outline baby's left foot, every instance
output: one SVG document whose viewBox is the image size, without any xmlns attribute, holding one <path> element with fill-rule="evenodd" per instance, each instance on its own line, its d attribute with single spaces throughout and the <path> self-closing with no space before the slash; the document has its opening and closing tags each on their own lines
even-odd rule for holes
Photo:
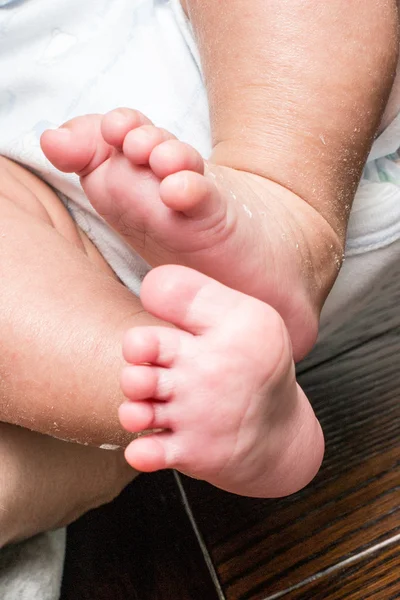
<svg viewBox="0 0 400 600">
<path fill-rule="evenodd" d="M 228 288 L 199 273 L 183 267 L 165 266 L 154 269 L 144 280 L 141 295 L 144 308 L 152 314 L 177 326 L 183 330 L 161 327 L 141 327 L 130 330 L 124 339 L 124 356 L 129 364 L 122 374 L 122 390 L 129 400 L 120 407 L 120 422 L 129 431 L 160 430 L 137 438 L 126 449 L 126 460 L 135 469 L 148 472 L 166 468 L 175 468 L 188 475 L 205 480 L 222 489 L 246 496 L 273 497 L 291 494 L 306 485 L 318 471 L 323 455 L 323 437 L 320 426 L 306 397 L 296 382 L 290 342 L 284 323 L 276 311 L 264 303 Z"/>
</svg>

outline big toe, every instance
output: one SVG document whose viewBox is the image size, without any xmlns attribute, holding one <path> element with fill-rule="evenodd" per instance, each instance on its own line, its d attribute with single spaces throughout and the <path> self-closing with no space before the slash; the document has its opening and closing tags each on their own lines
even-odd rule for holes
<svg viewBox="0 0 400 600">
<path fill-rule="evenodd" d="M 95 114 L 74 118 L 55 130 L 46 130 L 41 137 L 41 147 L 48 160 L 59 170 L 65 172 L 75 172 L 81 176 L 87 175 L 107 159 L 112 151 L 112 147 L 104 141 L 101 131 L 102 116 Z"/>
<path fill-rule="evenodd" d="M 258 316 L 269 319 L 271 315 L 279 317 L 272 308 L 257 300 L 225 286 L 201 273 L 186 267 L 174 265 L 165 265 L 154 269 L 148 273 L 143 282 L 141 292 L 141 299 L 145 309 L 155 316 L 195 335 L 204 333 L 214 328 L 224 326 L 228 321 L 244 328 L 255 322 Z"/>
</svg>

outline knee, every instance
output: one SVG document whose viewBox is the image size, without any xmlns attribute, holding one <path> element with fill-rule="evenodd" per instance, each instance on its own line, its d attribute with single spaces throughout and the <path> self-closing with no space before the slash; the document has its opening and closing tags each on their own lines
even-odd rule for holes
<svg viewBox="0 0 400 600">
<path fill-rule="evenodd" d="M 0 156 L 0 231 L 3 226 L 6 234 L 9 226 L 6 221 L 10 218 L 20 222 L 25 217 L 25 225 L 28 227 L 32 226 L 32 220 L 40 221 L 51 227 L 61 236 L 67 240 L 84 253 L 95 265 L 115 278 L 115 274 L 86 235 L 81 231 L 66 208 L 57 195 L 46 183 L 28 170 L 4 157 Z M 31 221 L 26 221 L 26 217 L 30 217 Z"/>
<path fill-rule="evenodd" d="M 84 246 L 79 230 L 69 213 L 55 192 L 44 182 L 31 172 L 19 165 L 5 158 L 0 156 L 0 220 L 5 217 L 12 216 L 19 218 L 24 214 L 41 221 L 57 230 L 60 234 L 83 250 Z"/>
</svg>

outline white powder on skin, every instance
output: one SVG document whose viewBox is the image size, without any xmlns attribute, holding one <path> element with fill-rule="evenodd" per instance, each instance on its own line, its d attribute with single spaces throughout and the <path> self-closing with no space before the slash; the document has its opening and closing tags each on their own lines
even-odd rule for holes
<svg viewBox="0 0 400 600">
<path fill-rule="evenodd" d="M 116 445 L 108 444 L 104 444 L 100 446 L 100 449 L 109 450 L 115 451 L 120 449 L 120 446 Z"/>
<path fill-rule="evenodd" d="M 245 212 L 250 219 L 254 216 L 253 215 L 249 208 L 244 204 L 242 205 Z"/>
</svg>

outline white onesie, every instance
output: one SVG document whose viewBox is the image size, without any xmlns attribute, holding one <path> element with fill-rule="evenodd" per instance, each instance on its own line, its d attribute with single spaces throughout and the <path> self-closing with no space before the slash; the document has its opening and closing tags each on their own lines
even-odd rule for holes
<svg viewBox="0 0 400 600">
<path fill-rule="evenodd" d="M 0 0 L 0 153 L 27 166 L 48 182 L 59 192 L 79 226 L 87 233 L 123 282 L 136 294 L 148 266 L 97 216 L 85 197 L 76 176 L 58 173 L 44 158 L 39 145 L 40 134 L 47 128 L 56 127 L 74 116 L 89 113 L 103 113 L 119 106 L 133 107 L 142 111 L 156 124 L 169 130 L 182 140 L 191 143 L 206 157 L 211 149 L 207 101 L 194 40 L 178 0 L 56 0 Z M 322 333 L 332 331 L 368 298 L 368 290 L 382 263 L 393 258 L 400 236 L 400 168 L 397 150 L 400 145 L 400 118 L 397 118 L 375 143 L 356 198 L 350 220 L 345 265 L 323 314 Z"/>
<path fill-rule="evenodd" d="M 210 134 L 207 100 L 194 41 L 178 0 L 0 0 L 0 153 L 28 167 L 56 189 L 79 225 L 90 237 L 123 282 L 136 294 L 148 267 L 96 214 L 85 197 L 76 176 L 61 174 L 48 163 L 40 150 L 39 139 L 44 129 L 56 127 L 75 116 L 90 113 L 103 113 L 122 105 L 141 110 L 156 124 L 169 130 L 180 139 L 194 145 L 205 158 L 210 153 Z M 323 313 L 321 338 L 325 339 L 369 302 L 383 271 L 400 256 L 400 161 L 397 151 L 400 145 L 400 117 L 375 141 L 355 202 L 350 221 L 345 264 Z M 55 600 L 58 591 L 42 588 L 37 595 L 43 600 Z M 11 598 L 2 583 L 0 571 L 0 596 L 5 599 Z M 35 595 L 29 590 L 19 598 L 32 599 Z M 21 570 L 21 582 L 30 576 Z"/>
</svg>

